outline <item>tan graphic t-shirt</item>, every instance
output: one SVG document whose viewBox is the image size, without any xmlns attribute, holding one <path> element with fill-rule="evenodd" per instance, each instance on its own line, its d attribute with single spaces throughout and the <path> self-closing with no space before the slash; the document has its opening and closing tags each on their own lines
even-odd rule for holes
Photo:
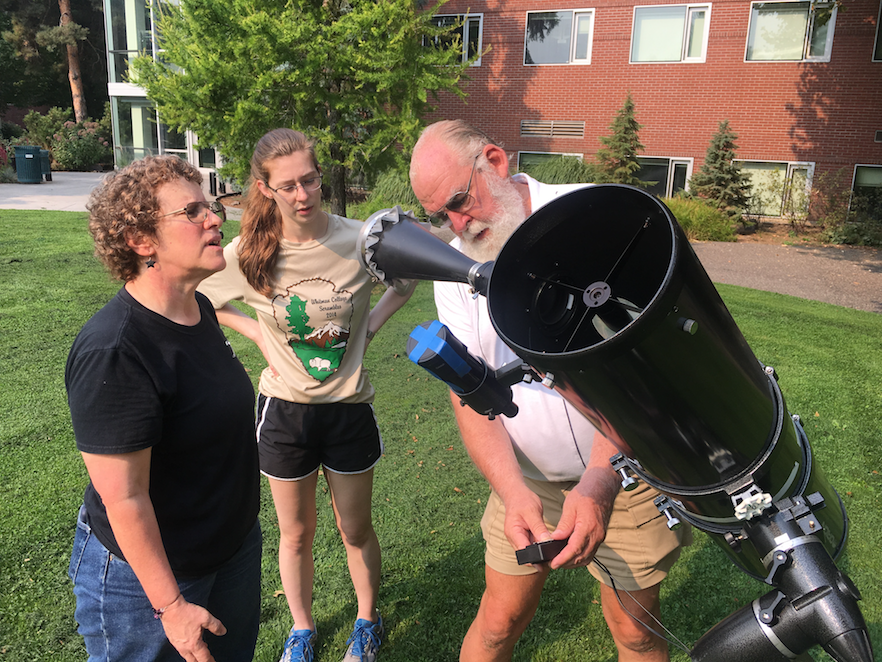
<svg viewBox="0 0 882 662">
<path fill-rule="evenodd" d="M 252 289 L 239 268 L 238 255 L 240 238 L 235 238 L 225 248 L 226 268 L 203 281 L 198 288 L 218 308 L 233 300 L 243 301 L 255 310 L 273 365 L 280 375 L 276 378 L 268 368 L 260 375 L 259 390 L 265 395 L 303 404 L 322 404 L 334 402 L 356 403 L 371 402 L 375 393 L 362 364 L 373 280 L 362 267 L 356 255 L 356 241 L 362 222 L 329 214 L 328 232 L 322 238 L 300 244 L 282 240 L 276 266 L 273 295 L 270 299 Z"/>
</svg>

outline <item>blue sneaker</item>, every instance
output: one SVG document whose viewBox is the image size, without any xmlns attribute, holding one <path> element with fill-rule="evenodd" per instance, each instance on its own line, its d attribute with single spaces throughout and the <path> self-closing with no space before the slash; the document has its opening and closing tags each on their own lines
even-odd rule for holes
<svg viewBox="0 0 882 662">
<path fill-rule="evenodd" d="M 306 629 L 296 630 L 293 625 L 285 643 L 282 655 L 279 662 L 313 662 L 314 658 L 314 645 L 316 638 L 316 631 Z"/>
<path fill-rule="evenodd" d="M 357 619 L 352 634 L 346 642 L 349 646 L 342 662 L 375 662 L 378 649 L 382 642 L 384 631 L 382 620 L 378 613 L 378 622 L 374 623 L 365 619 Z"/>
</svg>

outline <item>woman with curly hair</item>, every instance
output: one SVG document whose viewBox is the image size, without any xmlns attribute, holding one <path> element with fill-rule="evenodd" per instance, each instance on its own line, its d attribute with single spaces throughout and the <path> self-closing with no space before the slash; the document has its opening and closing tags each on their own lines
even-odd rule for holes
<svg viewBox="0 0 882 662">
<path fill-rule="evenodd" d="M 294 624 L 284 646 L 281 662 L 309 662 L 313 659 L 316 630 L 312 612 L 314 566 L 312 548 L 316 527 L 316 490 L 320 467 L 329 486 L 336 521 L 346 552 L 349 572 L 357 598 L 357 617 L 343 662 L 373 662 L 384 632 L 377 605 L 380 577 L 380 548 L 371 517 L 373 469 L 384 451 L 372 406 L 374 391 L 362 362 L 368 342 L 390 316 L 406 302 L 413 289 L 387 290 L 371 310 L 372 279 L 357 260 L 357 238 L 363 223 L 324 212 L 322 208 L 321 171 L 312 144 L 302 132 L 278 128 L 261 137 L 251 158 L 251 180 L 239 235 L 225 249 L 227 268 L 203 282 L 199 288 L 216 306 L 219 321 L 253 339 L 269 362 L 259 381 L 257 436 L 261 472 L 268 477 L 280 528 L 279 566 L 281 578 Z M 233 300 L 242 300 L 256 311 L 256 321 L 229 304 Z"/>
<path fill-rule="evenodd" d="M 248 376 L 219 328 L 213 308 L 195 288 L 206 277 L 226 266 L 220 241 L 225 214 L 221 204 L 204 200 L 199 171 L 176 156 L 161 156 L 142 159 L 107 177 L 91 195 L 89 226 L 99 258 L 123 285 L 118 294 L 88 321 L 75 340 L 67 362 L 65 378 L 75 438 L 90 478 L 79 515 L 69 573 L 74 585 L 76 616 L 91 661 L 116 660 L 139 661 L 170 660 L 240 662 L 252 659 L 259 625 L 261 536 L 258 523 L 259 479 L 254 441 L 254 393 Z"/>
</svg>

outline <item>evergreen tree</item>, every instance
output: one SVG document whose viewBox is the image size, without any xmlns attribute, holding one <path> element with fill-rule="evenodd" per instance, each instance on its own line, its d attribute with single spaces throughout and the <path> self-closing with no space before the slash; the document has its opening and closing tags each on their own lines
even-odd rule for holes
<svg viewBox="0 0 882 662">
<path fill-rule="evenodd" d="M 164 123 L 177 130 L 193 130 L 203 146 L 217 147 L 228 165 L 221 172 L 246 183 L 253 146 L 266 131 L 280 127 L 293 127 L 315 138 L 333 213 L 345 213 L 345 192 L 348 173 L 379 172 L 390 166 L 404 167 L 404 154 L 414 143 L 422 126 L 421 117 L 433 110 L 429 97 L 444 89 L 464 97 L 457 85 L 471 62 L 462 62 L 461 39 L 448 37 L 461 31 L 461 25 L 438 27 L 431 21 L 439 6 L 421 12 L 412 0 L 289 0 L 237 0 L 232 11 L 229 0 L 185 0 L 180 3 L 163 2 L 159 26 L 161 59 L 137 58 L 134 62 L 135 80 L 146 89 Z"/>
<path fill-rule="evenodd" d="M 690 179 L 690 191 L 697 196 L 705 199 L 722 211 L 734 222 L 741 222 L 743 210 L 748 207 L 750 183 L 735 161 L 737 135 L 730 128 L 728 119 L 719 123 L 718 129 L 712 138 L 706 154 L 705 160 L 698 172 Z"/>
<path fill-rule="evenodd" d="M 644 148 L 639 139 L 639 131 L 642 126 L 635 119 L 635 105 L 629 92 L 624 104 L 610 125 L 611 135 L 599 137 L 603 146 L 596 154 L 603 182 L 625 184 L 644 188 L 655 183 L 641 181 L 636 175 L 641 167 L 638 161 L 638 152 L 642 152 Z"/>
<path fill-rule="evenodd" d="M 101 0 L 0 0 L 0 32 L 3 42 L 0 52 L 0 68 L 3 72 L 0 101 L 0 109 L 6 104 L 24 107 L 33 105 L 72 106 L 77 122 L 87 119 L 87 107 L 97 114 L 107 100 L 107 73 L 103 8 Z"/>
</svg>

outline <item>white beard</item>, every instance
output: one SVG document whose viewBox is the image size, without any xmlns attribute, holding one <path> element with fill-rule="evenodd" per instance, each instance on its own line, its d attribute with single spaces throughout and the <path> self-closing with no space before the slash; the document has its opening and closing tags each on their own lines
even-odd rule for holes
<svg viewBox="0 0 882 662">
<path fill-rule="evenodd" d="M 496 210 L 485 219 L 473 219 L 461 236 L 461 251 L 470 258 L 480 262 L 495 260 L 506 241 L 523 222 L 527 215 L 523 200 L 515 183 L 509 178 L 502 178 L 491 172 L 487 172 L 484 177 L 487 188 L 496 205 Z M 486 235 L 478 240 L 477 236 L 486 229 Z"/>
</svg>

